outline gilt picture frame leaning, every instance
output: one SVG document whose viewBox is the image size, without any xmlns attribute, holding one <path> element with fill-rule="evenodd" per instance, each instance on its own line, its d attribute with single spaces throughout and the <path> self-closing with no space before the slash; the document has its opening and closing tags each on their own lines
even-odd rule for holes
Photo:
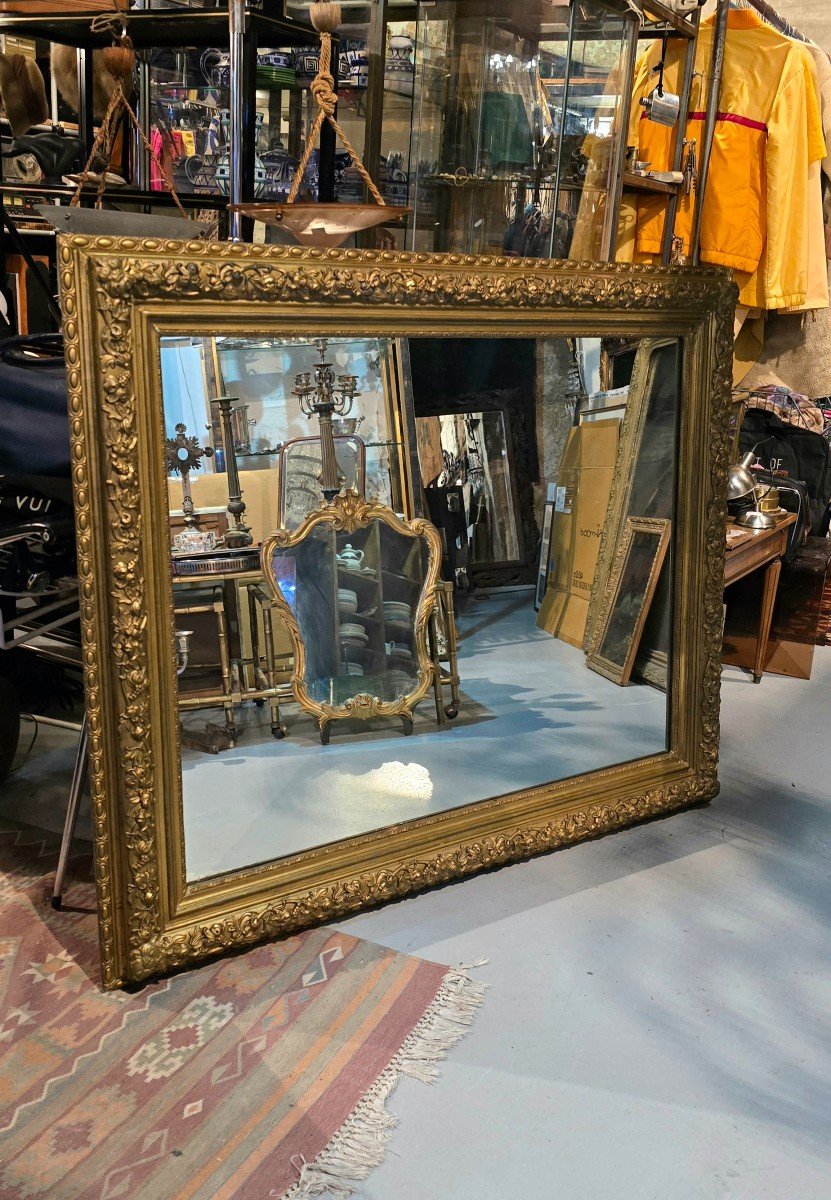
<svg viewBox="0 0 831 1200">
<path fill-rule="evenodd" d="M 69 395 L 95 862 L 103 983 L 107 989 L 151 977 L 500 864 L 513 862 L 704 801 L 716 795 L 726 475 L 735 287 L 722 269 L 566 263 L 510 259 L 65 236 L 59 239 L 59 269 Z M 675 590 L 668 749 L 663 753 L 422 817 L 210 879 L 189 882 L 185 870 L 181 766 L 167 526 L 159 340 L 166 336 L 247 336 L 254 330 L 261 336 L 459 336 L 678 338 L 683 352 L 678 459 L 696 468 L 679 472 L 672 566 Z"/>
<path fill-rule="evenodd" d="M 598 620 L 600 632 L 597 638 L 597 648 L 586 657 L 588 666 L 620 686 L 628 685 L 644 626 L 669 546 L 671 522 L 666 519 L 627 517 L 603 597 L 598 600 Z"/>
<path fill-rule="evenodd" d="M 603 615 L 599 610 L 622 539 L 627 518 L 631 516 L 669 518 L 672 512 L 634 511 L 631 506 L 637 468 L 643 451 L 647 420 L 657 380 L 659 355 L 674 344 L 672 339 L 653 337 L 642 341 L 637 350 L 621 429 L 612 487 L 603 528 L 593 587 L 590 597 L 584 648 L 589 655 L 596 653 L 603 626 Z M 681 369 L 681 364 L 676 363 L 676 369 Z"/>
</svg>

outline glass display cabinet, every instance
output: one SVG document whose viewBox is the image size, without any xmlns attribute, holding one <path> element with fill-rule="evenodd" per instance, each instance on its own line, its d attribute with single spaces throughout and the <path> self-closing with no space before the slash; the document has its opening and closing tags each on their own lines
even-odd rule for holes
<svg viewBox="0 0 831 1200">
<path fill-rule="evenodd" d="M 220 46 L 197 49 L 155 51 L 149 59 L 148 90 L 152 144 L 164 161 L 179 193 L 228 197 L 231 171 L 230 113 L 231 109 L 231 72 L 229 51 Z M 305 133 L 314 119 L 315 103 L 309 88 L 319 66 L 319 53 L 309 34 L 309 45 L 256 45 L 243 89 L 254 92 L 253 143 L 245 152 L 252 158 L 253 197 L 259 200 L 285 201 L 303 149 Z M 353 143 L 359 151 L 362 145 L 364 109 L 360 98 L 367 88 L 366 41 L 349 37 L 342 40 L 337 63 L 339 106 Z M 335 196 L 349 201 L 355 188 L 348 154 L 337 154 Z M 316 150 L 306 176 L 301 194 L 310 199 L 319 198 L 319 156 Z M 151 164 L 150 188 L 162 191 L 166 184 Z"/>
<path fill-rule="evenodd" d="M 627 129 L 630 87 L 639 27 L 638 17 L 619 0 L 580 0 L 570 6 L 542 0 L 519 4 L 495 0 L 441 0 L 418 7 L 415 54 L 414 125 L 409 157 L 410 202 L 415 210 L 408 236 L 408 249 L 550 257 L 610 258 L 626 147 L 618 131 Z"/>
<path fill-rule="evenodd" d="M 340 89 L 339 117 L 389 203 L 411 205 L 414 211 L 405 227 L 391 226 L 384 231 L 385 244 L 401 249 L 604 260 L 615 257 L 622 192 L 660 194 L 666 200 L 672 229 L 679 184 L 644 178 L 646 171 L 634 171 L 637 147 L 627 146 L 632 89 L 639 39 L 681 39 L 682 45 L 694 46 L 699 16 L 685 21 L 659 0 L 642 0 L 643 18 L 627 0 L 388 0 L 369 5 L 356 0 L 344 8 L 342 73 L 354 71 L 348 55 L 366 47 L 366 87 L 347 83 Z M 336 195 L 345 200 L 359 200 L 362 186 L 343 155 L 336 165 Z M 284 0 L 283 17 L 286 23 L 308 21 L 309 0 Z M 682 109 L 688 96 L 694 55 L 686 55 L 680 96 Z M 673 171 L 683 168 L 684 141 L 674 138 Z M 358 239 L 361 245 L 376 246 L 374 233 Z M 663 260 L 669 262 L 670 232 Z"/>
</svg>

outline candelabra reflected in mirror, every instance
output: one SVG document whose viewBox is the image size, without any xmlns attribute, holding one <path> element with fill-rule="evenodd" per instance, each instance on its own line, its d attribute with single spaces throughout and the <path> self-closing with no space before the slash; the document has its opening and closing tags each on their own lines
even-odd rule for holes
<svg viewBox="0 0 831 1200">
<path fill-rule="evenodd" d="M 183 675 L 189 664 L 189 659 L 191 639 L 193 635 L 193 631 L 175 630 L 176 654 L 176 671 L 177 677 Z"/>
<path fill-rule="evenodd" d="M 322 469 L 320 479 L 323 495 L 330 504 L 345 482 L 339 475 L 336 461 L 333 424 L 333 417 L 345 418 L 350 414 L 355 399 L 362 394 L 357 389 L 357 376 L 349 374 L 336 375 L 331 362 L 326 361 L 328 338 L 317 338 L 314 343 L 320 358 L 313 370 L 298 373 L 295 378 L 294 395 L 298 398 L 301 410 L 307 418 L 317 417 L 320 429 Z"/>
<path fill-rule="evenodd" d="M 251 545 L 253 541 L 249 528 L 243 520 L 246 506 L 243 500 L 235 449 L 233 397 L 223 396 L 212 400 L 210 404 L 218 406 L 222 438 L 229 499 L 227 510 L 234 522 L 233 528 L 229 528 L 224 537 L 225 545 L 229 548 L 238 548 Z"/>
</svg>

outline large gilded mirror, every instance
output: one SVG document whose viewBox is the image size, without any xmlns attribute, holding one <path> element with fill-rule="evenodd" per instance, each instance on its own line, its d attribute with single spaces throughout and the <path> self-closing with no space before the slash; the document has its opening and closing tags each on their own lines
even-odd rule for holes
<svg viewBox="0 0 831 1200">
<path fill-rule="evenodd" d="M 172 244 L 141 250 L 131 242 L 75 238 L 60 246 L 73 408 L 95 825 L 105 979 L 114 986 L 495 864 L 556 847 L 711 797 L 716 789 L 719 638 L 731 285 L 716 269 L 591 268 L 510 261 Z M 83 338 L 74 315 L 88 314 Z"/>
</svg>

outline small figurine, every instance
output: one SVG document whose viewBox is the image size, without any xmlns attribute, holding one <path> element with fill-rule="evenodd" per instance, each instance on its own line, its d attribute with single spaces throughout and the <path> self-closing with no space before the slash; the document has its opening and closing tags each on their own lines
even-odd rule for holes
<svg viewBox="0 0 831 1200">
<path fill-rule="evenodd" d="M 166 463 L 168 470 L 171 474 L 178 474 L 182 477 L 184 522 L 187 529 L 198 527 L 198 520 L 193 503 L 189 475 L 192 470 L 197 470 L 201 467 L 203 458 L 210 458 L 214 453 L 213 447 L 200 447 L 195 437 L 188 437 L 185 423 L 177 423 L 176 428 L 176 437 L 167 439 L 165 443 Z"/>
</svg>

